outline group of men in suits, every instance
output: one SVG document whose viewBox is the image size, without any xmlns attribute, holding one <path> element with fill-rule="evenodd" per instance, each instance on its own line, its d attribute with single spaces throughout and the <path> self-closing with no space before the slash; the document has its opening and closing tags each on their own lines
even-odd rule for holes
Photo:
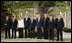
<svg viewBox="0 0 72 43">
<path fill-rule="evenodd" d="M 42 39 L 42 37 L 44 35 L 44 38 L 47 39 L 49 38 L 50 40 L 54 40 L 54 36 L 53 35 L 54 35 L 54 20 L 53 17 L 51 15 L 48 18 L 46 13 L 44 14 L 45 17 L 43 18 L 40 17 L 40 14 L 38 14 L 38 18 L 36 19 L 36 25 L 38 30 L 37 31 L 38 32 L 38 39 Z M 42 33 L 42 27 L 44 31 L 44 33 Z M 48 35 L 48 30 L 49 30 L 49 35 Z M 44 34 L 42 35 L 42 34 Z"/>
<path fill-rule="evenodd" d="M 5 39 L 9 36 L 10 39 L 10 28 L 12 28 L 12 39 L 13 37 L 16 38 L 16 31 L 17 25 L 17 21 L 14 16 L 12 16 L 12 20 L 9 19 L 9 16 L 6 16 L 6 19 L 2 22 L 4 22 L 5 34 Z"/>
<path fill-rule="evenodd" d="M 42 39 L 42 38 L 44 34 L 44 38 L 47 39 L 49 38 L 50 40 L 54 40 L 54 27 L 56 27 L 57 31 L 57 42 L 59 39 L 59 33 L 61 37 L 62 42 L 63 40 L 63 39 L 62 35 L 63 37 L 62 32 L 64 25 L 63 17 L 62 19 L 60 14 L 57 16 L 59 17 L 54 20 L 51 14 L 48 18 L 46 13 L 44 13 L 44 16 L 46 17 L 42 18 L 41 17 L 41 16 L 38 12 L 37 17 L 36 19 L 33 19 L 33 16 L 30 18 L 26 15 L 24 19 L 24 23 L 25 33 L 25 38 L 35 38 L 35 27 L 37 27 L 37 34 L 38 38 L 37 36 L 38 39 Z M 16 30 L 18 22 L 17 21 L 14 16 L 12 16 L 12 20 L 9 20 L 9 17 L 7 15 L 4 23 L 5 27 L 5 36 L 6 34 L 5 38 L 7 38 L 7 31 L 9 35 L 9 39 L 10 37 L 10 28 L 12 28 L 12 39 L 13 37 L 16 38 Z M 44 31 L 42 34 L 42 27 Z M 48 31 L 49 29 L 49 33 L 48 35 Z"/>
</svg>

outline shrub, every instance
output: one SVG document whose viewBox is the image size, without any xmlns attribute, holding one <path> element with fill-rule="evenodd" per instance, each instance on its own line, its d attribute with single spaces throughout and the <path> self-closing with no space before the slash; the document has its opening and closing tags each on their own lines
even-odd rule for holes
<svg viewBox="0 0 72 43">
<path fill-rule="evenodd" d="M 71 32 L 71 29 L 66 27 L 64 27 L 63 31 L 66 32 Z"/>
</svg>

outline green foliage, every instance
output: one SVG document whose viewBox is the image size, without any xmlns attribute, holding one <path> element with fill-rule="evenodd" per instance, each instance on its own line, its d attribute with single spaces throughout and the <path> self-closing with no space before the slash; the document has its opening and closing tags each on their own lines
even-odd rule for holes
<svg viewBox="0 0 72 43">
<path fill-rule="evenodd" d="M 45 7 L 50 7 L 48 9 L 44 9 L 45 10 L 47 10 L 51 7 L 65 7 L 63 8 L 58 8 L 51 11 L 60 12 L 61 10 L 62 13 L 69 12 L 71 10 L 70 7 L 67 9 L 65 9 L 66 6 L 70 6 L 71 1 L 67 1 L 67 3 L 64 1 L 5 1 L 4 8 L 3 9 L 8 11 L 5 12 L 9 13 L 14 14 L 12 13 L 20 12 L 20 9 L 24 10 L 22 11 L 21 12 L 25 14 L 25 11 L 29 9 L 26 8 L 42 8 L 42 10 L 44 6 Z M 18 10 L 17 11 L 17 9 L 18 9 Z M 40 11 L 41 11 L 41 10 L 40 9 Z M 43 11 L 43 12 L 44 12 L 45 11 Z"/>
<path fill-rule="evenodd" d="M 71 29 L 66 27 L 64 27 L 63 31 L 66 32 L 71 32 Z"/>
</svg>

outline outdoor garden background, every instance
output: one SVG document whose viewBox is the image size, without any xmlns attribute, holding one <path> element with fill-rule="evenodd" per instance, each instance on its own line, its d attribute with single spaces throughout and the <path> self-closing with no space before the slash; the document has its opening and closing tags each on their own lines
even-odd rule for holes
<svg viewBox="0 0 72 43">
<path fill-rule="evenodd" d="M 1 1 L 1 41 L 4 42 L 9 42 L 7 41 L 14 42 L 19 42 L 17 41 L 22 42 L 49 42 L 49 40 L 41 39 L 36 39 L 38 38 L 32 39 L 29 38 L 25 39 L 26 38 L 21 39 L 17 38 L 18 39 L 4 39 L 4 28 L 2 20 L 4 20 L 6 15 L 9 15 L 11 18 L 12 15 L 16 15 L 16 19 L 18 19 L 18 15 L 22 14 L 23 17 L 23 19 L 26 14 L 26 10 L 28 13 L 28 15 L 29 17 L 34 16 L 34 19 L 36 19 L 36 13 L 40 12 L 41 13 L 41 17 L 45 17 L 43 15 L 43 13 L 47 13 L 49 15 L 53 15 L 54 19 L 56 18 L 58 13 L 60 13 L 64 20 L 64 22 L 65 26 L 64 24 L 63 34 L 64 42 L 71 42 L 71 1 Z M 56 41 L 56 29 L 54 29 L 55 43 Z M 35 33 L 37 30 L 38 29 L 35 29 Z"/>
</svg>

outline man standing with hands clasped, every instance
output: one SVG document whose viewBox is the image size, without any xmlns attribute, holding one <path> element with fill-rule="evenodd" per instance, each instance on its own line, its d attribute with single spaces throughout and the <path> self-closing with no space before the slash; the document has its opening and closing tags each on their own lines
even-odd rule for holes
<svg viewBox="0 0 72 43">
<path fill-rule="evenodd" d="M 49 26 L 48 22 L 49 18 L 48 18 L 46 13 L 44 13 L 45 18 L 44 16 L 43 20 L 43 24 L 44 34 L 44 38 L 47 39 L 48 39 L 48 24 Z"/>
<path fill-rule="evenodd" d="M 49 28 L 48 26 L 49 30 L 49 40 L 53 40 L 54 42 L 54 20 L 51 14 L 49 17 L 49 22 L 48 20 Z"/>
<path fill-rule="evenodd" d="M 61 41 L 63 41 L 63 33 L 62 32 L 64 25 L 63 17 L 62 19 L 60 14 L 59 13 L 58 18 L 56 18 L 56 22 L 54 23 L 56 23 L 57 35 L 57 41 L 59 41 L 59 34 L 61 38 Z"/>
<path fill-rule="evenodd" d="M 39 16 L 41 16 L 38 12 L 38 18 L 36 20 L 37 31 L 38 39 L 42 39 L 42 18 Z"/>
<path fill-rule="evenodd" d="M 25 38 L 29 38 L 30 36 L 30 28 L 29 30 L 30 22 L 30 17 L 29 19 L 28 14 L 26 14 L 24 20 L 25 32 Z M 28 34 L 27 32 L 28 29 Z"/>
<path fill-rule="evenodd" d="M 5 18 L 4 22 L 5 34 L 5 38 L 6 40 L 9 36 L 10 39 L 10 26 L 11 20 L 10 22 L 9 16 L 6 16 L 6 20 Z"/>
<path fill-rule="evenodd" d="M 12 39 L 13 37 L 16 38 L 16 30 L 18 22 L 17 21 L 15 17 L 16 16 L 12 16 Z"/>
</svg>

